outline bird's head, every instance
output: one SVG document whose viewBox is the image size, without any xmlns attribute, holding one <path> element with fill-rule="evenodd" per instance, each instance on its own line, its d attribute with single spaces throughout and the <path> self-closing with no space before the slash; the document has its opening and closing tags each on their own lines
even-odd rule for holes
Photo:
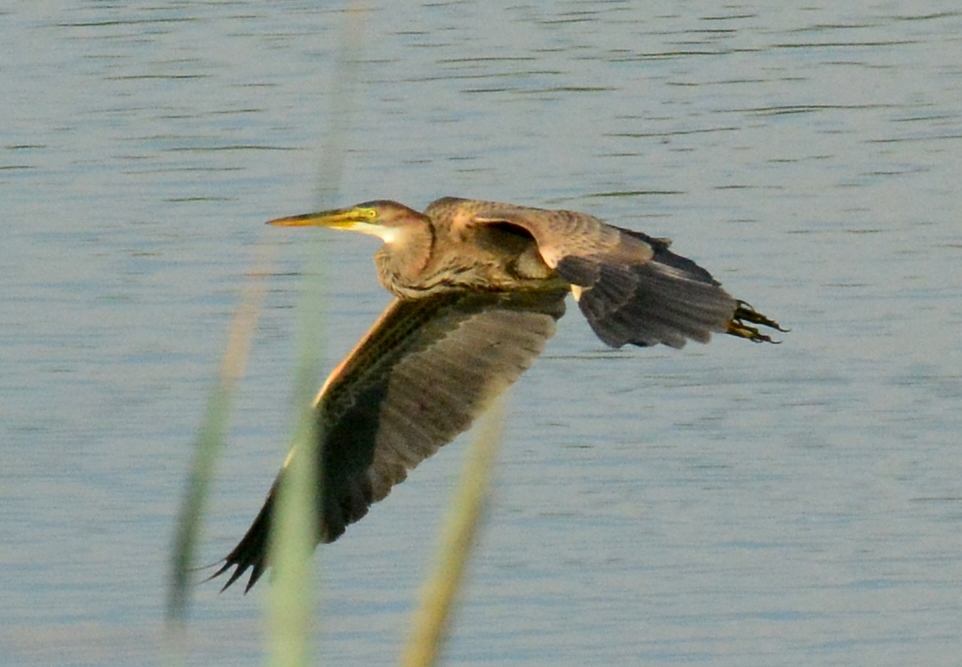
<svg viewBox="0 0 962 667">
<path fill-rule="evenodd" d="M 337 229 L 355 231 L 379 237 L 388 245 L 404 240 L 405 230 L 423 225 L 428 219 L 422 214 L 394 201 L 379 200 L 362 203 L 351 207 L 292 216 L 271 220 L 268 224 L 279 226 L 319 226 Z"/>
</svg>

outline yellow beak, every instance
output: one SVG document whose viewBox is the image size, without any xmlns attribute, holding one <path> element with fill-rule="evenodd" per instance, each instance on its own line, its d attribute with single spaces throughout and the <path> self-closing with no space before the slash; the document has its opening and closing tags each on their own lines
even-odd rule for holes
<svg viewBox="0 0 962 667">
<path fill-rule="evenodd" d="M 394 227 L 386 227 L 376 221 L 378 213 L 376 209 L 364 207 L 356 207 L 345 209 L 341 209 L 298 215 L 271 220 L 267 224 L 278 226 L 320 226 L 334 229 L 354 231 L 378 237 L 386 243 L 393 243 L 398 237 L 398 230 Z"/>
<path fill-rule="evenodd" d="M 337 229 L 355 229 L 363 232 L 362 225 L 369 225 L 377 216 L 376 210 L 371 208 L 356 207 L 354 208 L 330 210 L 286 217 L 271 220 L 267 224 L 278 226 L 320 226 Z"/>
</svg>

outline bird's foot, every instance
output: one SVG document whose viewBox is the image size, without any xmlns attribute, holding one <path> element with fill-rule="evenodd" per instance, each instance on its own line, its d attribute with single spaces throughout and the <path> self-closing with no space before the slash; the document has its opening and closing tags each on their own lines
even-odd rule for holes
<svg viewBox="0 0 962 667">
<path fill-rule="evenodd" d="M 777 344 L 781 341 L 774 341 L 770 336 L 760 332 L 757 328 L 750 324 L 756 324 L 783 332 L 790 331 L 787 329 L 783 329 L 778 323 L 759 312 L 746 302 L 739 300 L 734 314 L 728 323 L 726 333 L 735 336 L 745 338 L 757 343 L 766 342 Z"/>
</svg>

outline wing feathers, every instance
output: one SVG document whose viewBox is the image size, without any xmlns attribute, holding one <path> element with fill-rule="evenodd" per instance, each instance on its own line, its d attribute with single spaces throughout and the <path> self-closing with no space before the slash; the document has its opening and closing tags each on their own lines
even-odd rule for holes
<svg viewBox="0 0 962 667">
<path fill-rule="evenodd" d="M 660 343 L 679 348 L 689 339 L 707 343 L 712 331 L 724 331 L 737 305 L 736 301 L 714 282 L 706 282 L 701 272 L 686 272 L 678 266 L 659 262 L 659 252 L 652 262 L 639 265 L 606 264 L 602 258 L 567 257 L 559 264 L 558 273 L 567 280 L 595 275 L 593 282 L 582 286 L 578 299 L 578 304 L 589 323 L 602 341 L 613 347 L 620 347 L 627 343 L 646 346 Z"/>
<path fill-rule="evenodd" d="M 674 347 L 682 347 L 688 339 L 707 343 L 712 332 L 726 332 L 738 304 L 708 272 L 689 259 L 669 251 L 670 241 L 610 225 L 592 216 L 576 212 L 537 209 L 490 202 L 476 202 L 447 198 L 430 205 L 428 210 L 433 216 L 456 210 L 455 219 L 458 225 L 509 224 L 523 228 L 534 238 L 543 261 L 572 286 L 580 308 L 601 340 L 616 348 L 629 343 L 646 346 L 662 343 Z"/>
<path fill-rule="evenodd" d="M 346 359 L 333 371 L 314 404 L 321 435 L 319 468 L 322 495 L 319 533 L 322 541 L 332 541 L 343 533 L 346 526 L 366 515 L 369 506 L 388 495 L 392 486 L 405 480 L 407 472 L 467 428 L 494 397 L 508 387 L 529 367 L 554 332 L 556 320 L 564 313 L 565 290 L 545 292 L 487 293 L 452 292 L 414 300 L 395 300 Z M 234 566 L 225 588 L 251 569 L 248 590 L 265 571 L 268 535 L 279 476 L 249 532 L 226 558 L 219 575 Z"/>
</svg>

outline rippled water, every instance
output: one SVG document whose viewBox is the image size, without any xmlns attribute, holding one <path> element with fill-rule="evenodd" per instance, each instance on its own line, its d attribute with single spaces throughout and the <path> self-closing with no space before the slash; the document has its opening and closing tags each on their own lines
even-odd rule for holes
<svg viewBox="0 0 962 667">
<path fill-rule="evenodd" d="M 962 16 L 952 3 L 839 3 L 773 10 L 694 2 L 647 11 L 625 1 L 514 4 L 468 2 L 380 5 L 359 16 L 354 64 L 339 61 L 346 15 L 308 3 L 21 3 L 6 9 L 0 27 L 0 191 L 4 234 L 0 250 L 0 496 L 0 663 L 12 665 L 130 665 L 159 663 L 163 595 L 172 525 L 191 447 L 243 282 L 261 243 L 282 243 L 217 488 L 202 557 L 212 562 L 233 545 L 260 505 L 288 438 L 294 321 L 305 236 L 262 227 L 263 219 L 314 208 L 318 175 L 337 174 L 320 147 L 345 147 L 339 204 L 386 196 L 418 207 L 444 194 L 586 210 L 615 223 L 674 238 L 677 251 L 697 259 L 731 290 L 793 329 L 778 347 L 723 340 L 682 350 L 605 350 L 573 308 L 545 355 L 515 388 L 495 501 L 446 655 L 449 664 L 955 665 L 962 654 L 962 417 L 962 221 Z M 394 661 L 463 448 L 457 443 L 430 461 L 317 560 L 323 579 L 318 651 L 324 664 L 382 664 Z M 322 337 L 330 365 L 349 348 L 388 300 L 375 281 L 369 240 L 331 234 L 324 242 L 330 293 Z M 191 664 L 259 664 L 263 585 L 247 596 L 200 586 L 191 622 Z"/>
</svg>

